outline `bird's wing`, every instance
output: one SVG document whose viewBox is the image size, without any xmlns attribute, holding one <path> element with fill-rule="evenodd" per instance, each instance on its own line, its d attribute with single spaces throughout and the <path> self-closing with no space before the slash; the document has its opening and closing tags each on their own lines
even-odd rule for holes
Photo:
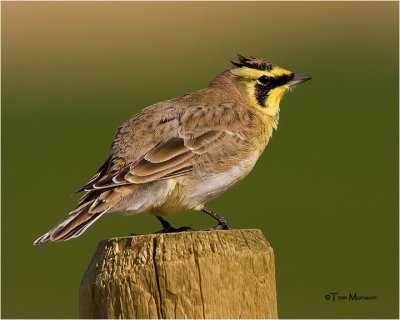
<svg viewBox="0 0 400 320">
<path fill-rule="evenodd" d="M 50 241 L 60 241 L 79 236 L 94 222 L 107 212 L 116 204 L 128 196 L 143 184 L 159 180 L 186 174 L 192 170 L 194 166 L 200 166 L 208 162 L 216 166 L 220 162 L 229 160 L 238 161 L 237 152 L 239 144 L 246 142 L 246 131 L 250 124 L 250 115 L 231 105 L 223 104 L 205 106 L 201 104 L 178 108 L 173 106 L 158 106 L 156 110 L 152 110 L 155 106 L 148 107 L 132 118 L 119 129 L 113 143 L 111 155 L 94 176 L 81 190 L 87 191 L 79 201 L 76 209 L 69 213 L 67 217 L 47 233 L 35 241 L 35 245 Z"/>
<path fill-rule="evenodd" d="M 245 140 L 245 131 L 249 124 L 249 116 L 244 112 L 239 112 L 233 105 L 223 104 L 203 106 L 195 105 L 183 108 L 177 108 L 173 106 L 163 109 L 159 112 L 145 110 L 132 118 L 119 129 L 114 141 L 112 154 L 96 174 L 81 190 L 91 191 L 132 184 L 141 184 L 186 174 L 193 169 L 193 165 L 206 158 L 214 151 Z"/>
</svg>

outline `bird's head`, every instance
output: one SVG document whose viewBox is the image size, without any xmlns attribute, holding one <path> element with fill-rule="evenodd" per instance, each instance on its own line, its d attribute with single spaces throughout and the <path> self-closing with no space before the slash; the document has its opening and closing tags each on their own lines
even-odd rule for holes
<svg viewBox="0 0 400 320">
<path fill-rule="evenodd" d="M 277 66 L 266 60 L 252 57 L 248 58 L 238 54 L 239 62 L 232 62 L 235 67 L 229 71 L 234 76 L 234 80 L 239 90 L 250 105 L 271 116 L 276 116 L 279 112 L 279 104 L 285 92 L 296 85 L 311 79 L 310 75 L 297 74 Z"/>
</svg>

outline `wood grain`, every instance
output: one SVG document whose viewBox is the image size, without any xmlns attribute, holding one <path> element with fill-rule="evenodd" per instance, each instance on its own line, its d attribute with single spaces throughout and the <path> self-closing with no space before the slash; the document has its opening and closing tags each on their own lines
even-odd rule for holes
<svg viewBox="0 0 400 320">
<path fill-rule="evenodd" d="M 110 239 L 101 241 L 81 282 L 80 293 L 80 318 L 277 318 L 274 259 L 273 251 L 260 230 L 247 230 L 238 230 L 203 232 L 187 232 L 164 234 L 153 234 Z"/>
</svg>

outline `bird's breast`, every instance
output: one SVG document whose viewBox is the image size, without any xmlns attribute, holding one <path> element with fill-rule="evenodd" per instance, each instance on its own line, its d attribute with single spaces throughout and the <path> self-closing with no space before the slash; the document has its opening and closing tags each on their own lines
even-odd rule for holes
<svg viewBox="0 0 400 320">
<path fill-rule="evenodd" d="M 189 188 L 187 196 L 185 200 L 187 207 L 194 208 L 216 197 L 240 181 L 247 176 L 254 166 L 260 155 L 258 150 L 252 152 L 249 156 L 242 160 L 237 164 L 219 172 L 210 172 L 209 174 L 205 174 L 201 176 L 194 177 Z"/>
</svg>

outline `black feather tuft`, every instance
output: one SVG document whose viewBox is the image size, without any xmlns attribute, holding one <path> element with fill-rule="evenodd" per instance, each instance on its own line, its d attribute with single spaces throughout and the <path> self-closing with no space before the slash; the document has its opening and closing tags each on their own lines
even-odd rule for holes
<svg viewBox="0 0 400 320">
<path fill-rule="evenodd" d="M 232 64 L 237 67 L 246 67 L 259 70 L 265 70 L 269 71 L 273 69 L 274 65 L 270 62 L 263 59 L 253 57 L 247 58 L 242 55 L 238 54 L 238 58 L 239 62 L 237 62 L 231 61 Z"/>
</svg>

